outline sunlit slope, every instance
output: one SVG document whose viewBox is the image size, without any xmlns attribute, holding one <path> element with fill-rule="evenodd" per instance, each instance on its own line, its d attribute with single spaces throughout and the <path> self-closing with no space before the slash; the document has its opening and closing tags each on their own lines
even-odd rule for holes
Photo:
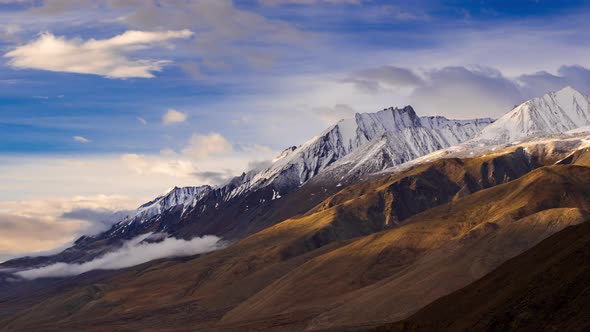
<svg viewBox="0 0 590 332">
<path fill-rule="evenodd" d="M 359 239 L 347 245 L 315 258 L 291 272 L 226 315 L 225 320 L 243 320 L 253 317 L 271 316 L 289 312 L 308 310 L 309 329 L 365 324 L 405 317 L 435 299 L 472 282 L 508 259 L 522 252 L 565 226 L 582 222 L 587 218 L 590 205 L 590 169 L 578 166 L 552 166 L 536 170 L 515 181 L 476 193 L 451 203 L 440 206 L 409 218 L 402 226 Z"/>
<path fill-rule="evenodd" d="M 543 331 L 553 330 L 568 331 L 587 331 L 590 327 L 590 296 L 587 289 L 590 282 L 590 223 L 585 223 L 580 225 L 569 227 L 550 237 L 524 253 L 508 261 L 486 276 L 470 285 L 430 304 L 407 320 L 383 326 L 371 331 L 378 332 L 441 331 Z"/>
<path fill-rule="evenodd" d="M 24 298 L 1 299 L 0 308 L 22 308 L 12 315 L 0 316 L 0 324 L 7 330 L 61 330 L 65 329 L 126 330 L 241 330 L 245 329 L 294 331 L 384 322 L 403 318 L 440 296 L 462 287 L 566 225 L 579 223 L 586 217 L 589 175 L 587 167 L 569 165 L 535 168 L 561 159 L 567 155 L 541 150 L 536 155 L 521 149 L 511 149 L 475 158 L 438 160 L 401 173 L 346 188 L 302 217 L 285 221 L 251 236 L 224 250 L 192 258 L 163 260 L 120 271 L 107 273 L 96 272 L 63 281 L 56 290 L 30 294 Z M 35 305 L 23 306 L 26 301 Z"/>
</svg>

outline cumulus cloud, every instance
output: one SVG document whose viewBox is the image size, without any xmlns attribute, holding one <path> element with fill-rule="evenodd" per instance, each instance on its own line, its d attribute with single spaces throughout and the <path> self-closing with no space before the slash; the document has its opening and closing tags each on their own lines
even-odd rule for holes
<svg viewBox="0 0 590 332">
<path fill-rule="evenodd" d="M 28 0 L 22 10 L 16 11 L 12 21 L 23 25 L 27 31 L 37 31 L 57 26 L 61 29 L 65 21 L 75 20 L 75 25 L 112 23 L 132 30 L 145 31 L 182 31 L 186 29 L 196 32 L 196 37 L 176 45 L 178 54 L 190 54 L 191 59 L 181 55 L 180 67 L 192 77 L 199 80 L 216 80 L 219 73 L 239 68 L 266 67 L 273 65 L 277 58 L 286 58 L 285 45 L 295 45 L 302 47 L 313 44 L 315 33 L 300 30 L 288 20 L 267 17 L 257 11 L 256 6 L 241 6 L 232 0 L 189 0 L 75 0 Z M 144 77 L 152 75 L 169 63 L 165 60 L 153 60 L 148 57 L 142 57 L 140 52 L 132 55 L 117 50 L 116 53 L 127 68 L 131 62 L 135 74 L 131 77 Z M 77 39 L 68 40 L 68 44 L 75 42 L 77 46 L 84 43 Z M 3 34 L 0 22 L 0 39 Z M 79 65 L 89 66 L 83 62 Z"/>
<path fill-rule="evenodd" d="M 161 149 L 160 155 L 126 154 L 122 155 L 121 159 L 128 168 L 138 175 L 160 174 L 181 179 L 189 176 L 203 184 L 221 184 L 230 178 L 250 169 L 250 162 L 257 160 L 265 160 L 277 153 L 274 150 L 262 145 L 234 145 L 226 138 L 220 134 L 215 132 L 207 134 L 193 133 L 185 147 L 178 153 L 171 149 Z"/>
<path fill-rule="evenodd" d="M 171 62 L 166 60 L 138 59 L 129 58 L 130 53 L 164 44 L 174 39 L 188 38 L 194 34 L 188 30 L 169 31 L 156 32 L 138 31 L 129 31 L 108 39 L 91 39 L 84 41 L 78 38 L 70 39 L 54 35 L 48 32 L 42 33 L 39 38 L 27 44 L 19 46 L 3 56 L 9 59 L 8 63 L 11 67 L 19 69 L 35 69 L 59 72 L 64 72 L 99 75 L 110 78 L 152 78 L 154 73 L 162 70 L 163 66 Z"/>
<path fill-rule="evenodd" d="M 168 109 L 164 115 L 162 117 L 162 122 L 165 124 L 169 124 L 185 122 L 187 119 L 187 114 L 176 110 L 174 109 Z"/>
<path fill-rule="evenodd" d="M 232 144 L 224 137 L 218 133 L 211 133 L 206 135 L 197 134 L 193 134 L 190 139 L 187 147 L 183 149 L 183 153 L 189 156 L 199 159 L 208 157 L 211 155 L 215 155 L 231 153 L 233 150 Z"/>
<path fill-rule="evenodd" d="M 82 136 L 74 136 L 72 137 L 74 141 L 82 143 L 89 143 L 90 141 L 90 140 Z"/>
<path fill-rule="evenodd" d="M 141 242 L 151 234 L 145 234 L 129 241 L 121 248 L 113 252 L 108 253 L 103 256 L 88 262 L 77 264 L 58 263 L 35 269 L 20 271 L 14 274 L 26 279 L 74 276 L 93 270 L 113 270 L 138 265 L 153 260 L 169 257 L 189 256 L 209 252 L 223 248 L 224 245 L 219 237 L 213 236 L 206 236 L 194 238 L 189 241 L 172 238 L 166 238 L 162 241 L 154 243 Z"/>
</svg>

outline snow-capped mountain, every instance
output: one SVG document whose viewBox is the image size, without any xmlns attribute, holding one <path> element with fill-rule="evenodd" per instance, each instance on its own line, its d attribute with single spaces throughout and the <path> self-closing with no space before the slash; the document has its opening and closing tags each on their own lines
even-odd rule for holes
<svg viewBox="0 0 590 332">
<path fill-rule="evenodd" d="M 363 147 L 362 151 L 356 159 L 361 159 L 365 156 L 367 151 L 372 151 L 376 148 L 370 143 L 376 140 L 382 142 L 389 150 L 391 161 L 384 164 L 390 166 L 407 161 L 439 149 L 460 143 L 474 136 L 483 128 L 493 122 L 493 119 L 451 120 L 441 116 L 431 117 L 419 117 L 410 105 L 403 108 L 390 108 L 374 113 L 357 113 L 353 119 L 345 119 L 330 127 L 317 136 L 295 149 L 291 148 L 286 150 L 276 159 L 272 166 L 253 176 L 251 182 L 245 185 L 249 187 L 260 185 L 275 184 L 277 190 L 282 192 L 301 185 L 331 165 L 337 162 L 352 152 Z M 381 169 L 370 168 L 366 171 L 377 171 Z M 236 188 L 237 192 L 243 188 Z"/>
<path fill-rule="evenodd" d="M 413 120 L 418 126 L 401 128 L 397 131 L 388 130 L 377 136 L 334 163 L 319 177 L 324 181 L 328 176 L 340 183 L 349 183 L 362 177 L 412 160 L 438 150 L 459 144 L 473 137 L 483 128 L 492 123 L 493 119 L 455 120 L 450 120 L 443 117 L 422 117 L 418 118 L 410 107 L 408 114 L 419 121 Z"/>
<path fill-rule="evenodd" d="M 356 114 L 354 118 L 342 120 L 298 147 L 289 147 L 273 160 L 270 166 L 260 171 L 252 170 L 234 178 L 224 185 L 216 187 L 207 186 L 174 188 L 169 192 L 143 205 L 103 233 L 78 239 L 73 247 L 46 261 L 83 261 L 104 253 L 124 241 L 149 232 L 164 233 L 176 237 L 190 238 L 205 235 L 216 235 L 228 239 L 239 239 L 285 219 L 304 212 L 339 190 L 342 178 L 333 176 L 345 170 L 349 184 L 364 175 L 411 160 L 442 148 L 461 143 L 477 134 L 483 128 L 491 123 L 492 119 L 460 120 L 450 120 L 443 117 L 419 117 L 409 105 L 403 108 L 390 108 L 374 113 Z M 312 179 L 326 173 L 323 183 L 304 186 Z"/>
<path fill-rule="evenodd" d="M 590 125 L 590 97 L 583 94 L 568 86 L 556 92 L 551 92 L 540 97 L 529 100 L 518 106 L 481 131 L 475 140 L 484 140 L 502 143 L 517 141 L 523 138 L 538 135 L 555 134 Z"/>
<path fill-rule="evenodd" d="M 200 186 L 198 187 L 176 187 L 166 194 L 158 197 L 155 199 L 139 207 L 134 214 L 128 216 L 122 221 L 137 220 L 140 222 L 147 220 L 152 217 L 170 209 L 182 205 L 183 207 L 183 212 L 194 206 L 209 193 L 213 189 L 209 186 Z"/>
<path fill-rule="evenodd" d="M 374 113 L 356 114 L 354 118 L 342 120 L 298 147 L 293 146 L 286 149 L 274 159 L 269 167 L 260 171 L 251 171 L 233 179 L 224 186 L 214 188 L 207 186 L 178 188 L 140 207 L 136 212 L 117 224 L 102 237 L 126 236 L 147 231 L 164 231 L 174 233 L 176 228 L 200 222 L 206 224 L 231 210 L 237 222 L 253 211 L 285 196 L 329 168 L 330 182 L 342 182 L 343 176 L 339 178 L 332 177 L 345 171 L 350 182 L 366 174 L 409 161 L 434 151 L 460 143 L 474 136 L 483 128 L 491 123 L 492 119 L 450 120 L 440 116 L 432 117 L 419 117 L 409 105 L 403 108 L 390 108 Z M 219 225 L 211 225 L 203 229 L 213 229 L 220 235 L 227 231 L 242 233 L 241 230 L 229 229 L 220 230 Z"/>
</svg>

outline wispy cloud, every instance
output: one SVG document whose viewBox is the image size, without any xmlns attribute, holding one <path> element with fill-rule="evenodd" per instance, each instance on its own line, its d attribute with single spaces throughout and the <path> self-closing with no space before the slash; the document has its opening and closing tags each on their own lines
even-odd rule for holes
<svg viewBox="0 0 590 332">
<path fill-rule="evenodd" d="M 58 263 L 39 268 L 17 272 L 15 274 L 26 279 L 30 279 L 73 276 L 94 270 L 110 270 L 123 268 L 138 265 L 152 260 L 169 257 L 188 256 L 204 253 L 220 249 L 225 246 L 217 236 L 207 236 L 194 238 L 188 241 L 180 239 L 170 238 L 166 238 L 162 241 L 154 243 L 148 243 L 142 242 L 151 234 L 147 234 L 135 238 L 129 241 L 120 249 L 88 262 L 77 264 Z"/>
<path fill-rule="evenodd" d="M 39 38 L 27 44 L 19 46 L 3 56 L 9 59 L 8 63 L 12 68 L 23 69 L 35 69 L 59 72 L 65 72 L 85 74 L 93 74 L 111 78 L 152 78 L 154 72 L 161 71 L 164 65 L 171 62 L 167 60 L 133 59 L 127 55 L 136 51 L 154 47 L 174 39 L 188 38 L 194 34 L 188 30 L 150 32 L 142 31 L 129 31 L 108 39 L 91 39 L 84 41 L 57 36 L 48 32 L 41 34 Z"/>
<path fill-rule="evenodd" d="M 81 143 L 87 143 L 91 142 L 90 140 L 82 136 L 74 136 L 72 137 L 74 141 Z"/>
</svg>

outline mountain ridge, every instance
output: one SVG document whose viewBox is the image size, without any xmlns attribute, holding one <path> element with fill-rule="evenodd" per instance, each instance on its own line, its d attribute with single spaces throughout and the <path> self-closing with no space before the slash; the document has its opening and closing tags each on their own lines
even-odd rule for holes
<svg viewBox="0 0 590 332">
<path fill-rule="evenodd" d="M 581 93 L 569 85 L 560 90 L 548 93 L 542 96 L 525 101 L 484 129 L 473 140 L 490 141 L 502 143 L 506 143 L 537 135 L 555 134 L 590 125 L 590 97 Z"/>
<path fill-rule="evenodd" d="M 127 217 L 115 224 L 107 231 L 94 236 L 86 236 L 77 240 L 74 246 L 66 250 L 66 254 L 59 256 L 59 261 L 82 261 L 102 254 L 124 241 L 148 232 L 165 233 L 171 236 L 188 239 L 195 236 L 214 235 L 235 239 L 242 238 L 271 224 L 305 211 L 295 209 L 280 217 L 259 218 L 261 214 L 276 207 L 277 201 L 296 191 L 309 181 L 354 152 L 362 158 L 347 179 L 325 178 L 322 184 L 316 185 L 311 194 L 316 197 L 309 201 L 310 207 L 337 190 L 341 182 L 352 183 L 364 175 L 411 160 L 436 150 L 460 143 L 468 139 L 493 121 L 489 118 L 469 120 L 454 120 L 439 116 L 419 117 L 411 106 L 400 108 L 391 107 L 375 113 L 357 113 L 352 119 L 344 119 L 327 128 L 317 136 L 296 147 L 289 147 L 274 159 L 272 165 L 259 171 L 250 170 L 220 186 L 176 187 L 166 194 L 144 204 Z M 377 158 L 369 165 L 363 165 L 363 148 L 385 138 L 386 144 L 382 148 L 382 158 Z M 84 251 L 93 253 L 86 257 Z M 31 260 L 38 262 L 44 259 Z"/>
</svg>

